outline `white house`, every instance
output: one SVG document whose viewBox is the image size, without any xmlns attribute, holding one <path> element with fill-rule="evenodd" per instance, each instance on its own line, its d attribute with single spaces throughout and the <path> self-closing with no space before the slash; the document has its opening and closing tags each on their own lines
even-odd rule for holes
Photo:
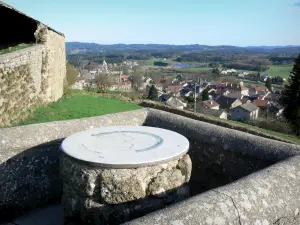
<svg viewBox="0 0 300 225">
<path fill-rule="evenodd" d="M 244 96 L 249 96 L 249 88 L 244 86 L 241 86 L 241 94 Z"/>
<path fill-rule="evenodd" d="M 166 105 L 176 108 L 181 109 L 183 110 L 185 106 L 186 108 L 187 104 L 188 103 L 185 103 L 176 98 L 172 97 L 171 97 L 166 101 Z"/>
<path fill-rule="evenodd" d="M 207 109 L 202 107 L 199 107 L 197 111 L 198 112 L 202 114 L 210 115 L 223 119 L 227 120 L 228 116 L 228 113 L 226 111 L 222 110 Z"/>
<path fill-rule="evenodd" d="M 247 103 L 242 105 L 241 105 L 237 107 L 233 108 L 230 110 L 231 116 L 231 120 L 240 121 L 245 121 L 253 119 L 257 119 L 258 118 L 259 108 L 255 105 L 251 103 Z"/>
<path fill-rule="evenodd" d="M 225 75 L 234 73 L 238 72 L 234 69 L 230 69 L 226 70 L 222 70 L 221 73 L 223 75 Z"/>
</svg>

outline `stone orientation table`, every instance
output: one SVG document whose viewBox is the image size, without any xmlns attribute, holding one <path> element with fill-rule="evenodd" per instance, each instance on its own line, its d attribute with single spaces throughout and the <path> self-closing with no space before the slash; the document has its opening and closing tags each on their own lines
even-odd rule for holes
<svg viewBox="0 0 300 225">
<path fill-rule="evenodd" d="M 189 193 L 188 183 L 190 179 L 192 164 L 188 154 L 189 142 L 185 137 L 175 132 L 159 128 L 140 126 L 113 126 L 91 129 L 74 134 L 66 138 L 61 145 L 62 154 L 60 166 L 60 171 L 63 182 L 63 190 L 62 203 L 66 220 L 71 217 L 78 216 L 86 223 L 95 224 L 118 224 L 146 214 L 188 197 Z"/>
</svg>

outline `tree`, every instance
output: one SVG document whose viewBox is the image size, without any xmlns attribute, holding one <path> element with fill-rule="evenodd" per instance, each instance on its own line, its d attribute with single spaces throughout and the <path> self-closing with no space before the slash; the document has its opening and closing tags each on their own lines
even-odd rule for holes
<svg viewBox="0 0 300 225">
<path fill-rule="evenodd" d="M 162 76 L 161 80 L 160 81 L 160 82 L 162 86 L 162 91 L 165 92 L 166 92 L 166 90 L 168 86 L 167 81 L 165 77 L 166 76 Z"/>
<path fill-rule="evenodd" d="M 155 86 L 153 85 L 152 85 L 149 90 L 148 95 L 148 99 L 153 100 L 158 100 L 158 92 Z"/>
<path fill-rule="evenodd" d="M 285 108 L 283 112 L 284 117 L 288 120 L 291 125 L 297 136 L 300 136 L 300 53 L 298 57 L 295 61 L 295 64 L 288 80 L 288 84 L 285 87 L 282 93 L 282 95 L 280 101 L 281 103 Z"/>
<path fill-rule="evenodd" d="M 272 81 L 270 77 L 268 77 L 266 81 L 265 85 L 270 92 L 272 92 Z"/>
<path fill-rule="evenodd" d="M 212 72 L 213 76 L 213 79 L 216 80 L 220 77 L 220 72 L 219 68 L 215 67 L 216 68 L 213 68 L 211 72 Z"/>
<path fill-rule="evenodd" d="M 155 67 L 156 66 L 160 66 L 165 67 L 169 65 L 170 64 L 159 61 L 158 61 L 154 62 Z"/>
<path fill-rule="evenodd" d="M 141 87 L 143 83 L 143 79 L 142 74 L 143 72 L 136 70 L 128 77 L 128 79 L 131 83 L 131 87 L 136 91 L 138 91 L 140 87 Z"/>
<path fill-rule="evenodd" d="M 202 101 L 210 100 L 209 99 L 209 94 L 207 89 L 205 89 L 204 91 L 203 89 L 202 96 Z"/>
<path fill-rule="evenodd" d="M 102 74 L 97 75 L 95 78 L 95 83 L 98 90 L 104 93 L 106 93 L 107 92 L 109 87 L 113 84 L 113 82 L 109 74 L 102 73 Z"/>
<path fill-rule="evenodd" d="M 256 80 L 259 81 L 260 81 L 260 75 L 261 77 L 260 72 L 258 72 L 257 75 Z"/>
<path fill-rule="evenodd" d="M 184 81 L 185 79 L 185 78 L 182 74 L 178 74 L 176 77 L 176 79 L 180 82 Z"/>
</svg>

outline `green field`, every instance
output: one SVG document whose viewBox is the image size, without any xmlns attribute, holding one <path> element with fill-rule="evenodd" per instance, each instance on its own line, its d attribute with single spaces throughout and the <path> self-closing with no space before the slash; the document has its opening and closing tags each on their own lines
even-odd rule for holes
<svg viewBox="0 0 300 225">
<path fill-rule="evenodd" d="M 154 66 L 154 62 L 159 61 L 166 63 L 168 63 L 170 66 L 174 64 L 175 63 L 177 62 L 170 60 L 172 59 L 168 59 L 164 60 L 164 59 L 153 58 L 148 60 L 143 61 L 143 65 L 146 66 Z"/>
<path fill-rule="evenodd" d="M 134 103 L 130 103 L 123 101 L 115 99 L 111 99 L 94 95 L 87 94 L 83 93 L 73 93 L 70 97 L 61 99 L 57 102 L 51 103 L 44 107 L 38 108 L 31 113 L 29 117 L 25 120 L 15 125 L 23 125 L 62 120 L 67 120 L 86 117 L 99 116 L 107 114 L 116 113 L 126 111 L 135 110 L 141 108 L 141 107 Z"/>
<path fill-rule="evenodd" d="M 269 69 L 270 70 L 265 71 L 264 73 L 268 74 L 269 76 L 274 77 L 279 76 L 283 78 L 288 78 L 291 71 L 292 71 L 293 67 L 293 65 L 283 65 L 281 66 L 271 65 Z"/>
</svg>

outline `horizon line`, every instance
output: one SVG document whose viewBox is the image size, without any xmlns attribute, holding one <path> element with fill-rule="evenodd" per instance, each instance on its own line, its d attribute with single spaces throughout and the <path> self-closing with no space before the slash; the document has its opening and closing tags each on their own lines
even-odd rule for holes
<svg viewBox="0 0 300 225">
<path fill-rule="evenodd" d="M 200 44 L 172 44 L 154 43 L 131 43 L 127 44 L 123 43 L 105 44 L 103 44 L 95 42 L 91 42 L 73 41 L 66 41 L 66 43 L 84 43 L 89 44 L 106 45 L 106 46 L 113 45 L 162 45 L 177 46 L 194 45 L 207 46 L 211 47 L 220 46 L 239 47 L 300 47 L 300 44 L 279 45 L 232 45 L 220 44 L 216 45 Z"/>
</svg>

